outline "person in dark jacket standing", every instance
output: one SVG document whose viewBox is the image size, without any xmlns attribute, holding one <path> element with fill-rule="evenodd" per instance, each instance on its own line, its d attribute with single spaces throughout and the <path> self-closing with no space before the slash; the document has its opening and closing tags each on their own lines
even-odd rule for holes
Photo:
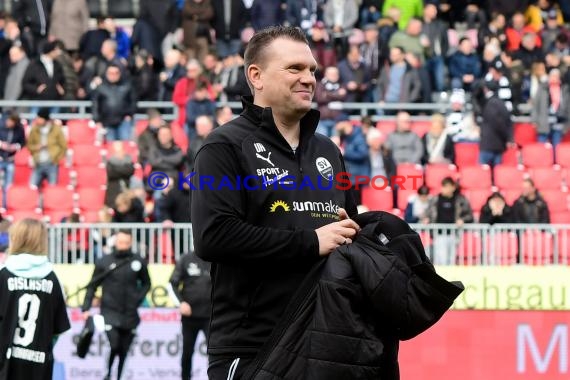
<svg viewBox="0 0 570 380">
<path fill-rule="evenodd" d="M 13 16 L 18 22 L 18 24 L 23 33 L 28 34 L 33 38 L 34 50 L 36 54 L 41 52 L 44 45 L 47 41 L 50 28 L 50 17 L 53 4 L 53 0 L 17 0 L 12 2 L 12 12 Z"/>
<path fill-rule="evenodd" d="M 249 21 L 248 12 L 242 0 L 212 0 L 213 14 L 212 25 L 215 31 L 216 39 L 216 47 L 217 53 L 220 58 L 224 58 L 228 56 L 237 54 L 241 47 L 240 33 Z"/>
<path fill-rule="evenodd" d="M 122 78 L 121 68 L 114 64 L 110 64 L 106 70 L 106 76 L 104 81 L 95 91 L 93 95 L 92 110 L 93 118 L 97 124 L 98 128 L 104 128 L 106 133 L 105 137 L 107 141 L 124 140 L 131 140 L 133 123 L 132 118 L 136 110 L 136 97 L 134 89 L 131 82 L 128 78 Z"/>
<path fill-rule="evenodd" d="M 479 163 L 493 166 L 501 164 L 503 154 L 509 145 L 513 143 L 513 127 L 510 114 L 503 100 L 499 99 L 495 92 L 498 88 L 495 82 L 487 82 L 484 84 L 485 98 L 485 104 L 482 111 L 482 121 L 480 124 L 480 148 Z"/>
<path fill-rule="evenodd" d="M 527 178 L 523 180 L 521 196 L 515 201 L 512 207 L 513 219 L 513 223 L 550 223 L 550 217 L 548 205 L 537 190 L 532 179 Z"/>
<path fill-rule="evenodd" d="M 111 380 L 111 371 L 115 357 L 119 356 L 118 373 L 118 379 L 120 379 L 128 352 L 136 333 L 136 329 L 141 321 L 137 310 L 144 300 L 147 293 L 150 289 L 151 283 L 146 263 L 143 258 L 131 251 L 132 237 L 129 230 L 122 230 L 117 233 L 114 252 L 101 258 L 95 263 L 95 269 L 82 306 L 83 316 L 86 320 L 90 315 L 89 311 L 97 288 L 102 287 L 101 314 L 104 318 L 106 332 L 111 348 L 107 373 L 105 380 Z"/>
<path fill-rule="evenodd" d="M 134 164 L 131 156 L 126 154 L 122 141 L 114 141 L 112 147 L 112 152 L 106 164 L 107 180 L 107 187 L 105 195 L 105 205 L 111 208 L 115 206 L 115 200 L 117 195 L 129 188 L 130 179 L 134 172 Z"/>
<path fill-rule="evenodd" d="M 309 179 L 313 184 L 332 185 L 337 173 L 346 171 L 340 150 L 328 137 L 315 133 L 319 118 L 318 111 L 311 109 L 316 84 L 315 73 L 317 66 L 304 32 L 297 28 L 280 26 L 259 31 L 249 42 L 245 54 L 246 78 L 255 97 L 242 97 L 244 110 L 239 117 L 210 133 L 195 158 L 195 174 L 191 179 L 193 186 L 202 190 L 192 193 L 192 221 L 196 255 L 212 263 L 212 314 L 208 344 L 209 364 L 208 375 L 211 380 L 239 378 L 267 339 L 299 284 L 313 266 L 340 245 L 350 244 L 359 227 L 349 216 L 356 216 L 357 208 L 351 193 L 332 186 L 326 190 L 316 190 L 301 185 Z M 205 175 L 214 178 L 214 187 L 202 186 L 199 179 Z M 250 175 L 251 181 L 241 182 L 245 175 Z M 232 186 L 219 186 L 229 182 Z"/>
<path fill-rule="evenodd" d="M 179 308 L 181 315 L 182 325 L 183 347 L 181 359 L 181 365 L 182 371 L 181 376 L 182 380 L 190 380 L 192 372 L 192 358 L 197 337 L 201 330 L 207 337 L 211 307 L 211 289 L 210 264 L 202 260 L 192 252 L 184 254 L 180 257 L 169 280 L 170 286 L 174 294 L 172 296 L 174 302 Z"/>
<path fill-rule="evenodd" d="M 3 181 L 2 185 L 3 197 L 3 207 L 6 207 L 6 189 L 13 183 L 15 166 L 14 165 L 14 158 L 16 153 L 26 146 L 26 138 L 24 129 L 21 123 L 19 115 L 16 113 L 12 113 L 6 114 L 0 119 L 0 169 L 3 173 Z"/>
</svg>

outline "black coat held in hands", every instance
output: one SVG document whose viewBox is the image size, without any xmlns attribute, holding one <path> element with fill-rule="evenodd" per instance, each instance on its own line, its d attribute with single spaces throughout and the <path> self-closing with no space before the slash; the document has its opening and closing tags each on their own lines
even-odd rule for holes
<svg viewBox="0 0 570 380">
<path fill-rule="evenodd" d="M 399 379 L 398 355 L 399 341 L 410 339 L 425 331 L 439 320 L 464 288 L 460 282 L 451 283 L 437 275 L 424 250 L 419 236 L 401 219 L 385 212 L 367 212 L 353 218 L 363 228 L 352 244 L 339 247 L 326 259 L 317 264 L 305 280 L 287 308 L 283 317 L 243 378 L 260 380 L 295 379 L 366 379 L 389 380 Z"/>
</svg>

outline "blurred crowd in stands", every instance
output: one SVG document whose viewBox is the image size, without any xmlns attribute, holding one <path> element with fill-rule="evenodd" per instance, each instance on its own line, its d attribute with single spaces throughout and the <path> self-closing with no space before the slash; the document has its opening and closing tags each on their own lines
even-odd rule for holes
<svg viewBox="0 0 570 380">
<path fill-rule="evenodd" d="M 42 181 L 65 187 L 60 197 L 71 194 L 73 215 L 47 206 L 46 186 L 35 204 L 54 222 L 68 220 L 133 222 L 154 221 L 169 223 L 190 221 L 189 209 L 177 206 L 187 203 L 188 191 L 177 189 L 177 172 L 192 170 L 193 156 L 210 131 L 235 117 L 226 103 L 250 94 L 243 70 L 243 52 L 254 31 L 276 24 L 296 25 L 305 31 L 319 65 L 315 101 L 322 115 L 318 131 L 332 138 L 342 150 L 350 174 L 389 177 L 409 171 L 423 175 L 425 187 L 410 189 L 392 183 L 379 208 L 401 213 L 409 222 L 436 223 L 503 222 L 548 223 L 554 206 L 558 221 L 570 222 L 567 188 L 570 162 L 568 143 L 570 119 L 570 0 L 439 0 L 253 0 L 140 0 L 137 18 L 128 22 L 103 16 L 92 21 L 86 0 L 19 0 L 9 14 L 0 15 L 0 98 L 7 100 L 91 100 L 93 119 L 61 122 L 49 116 L 59 111 L 74 112 L 74 107 L 33 108 L 34 120 L 20 120 L 21 108 L 4 107 L 0 127 L 0 168 L 2 172 L 2 203 L 8 215 L 20 215 L 22 192 L 9 190 L 26 185 L 42 189 Z M 178 119 L 167 124 L 159 112 L 150 108 L 146 121 L 134 121 L 138 101 L 169 101 L 178 107 Z M 381 106 L 402 103 L 431 103 L 444 101 L 450 111 L 431 115 L 422 111 L 400 112 Z M 166 191 L 152 191 L 145 182 L 152 170 L 168 173 L 173 182 Z M 365 117 L 340 105 L 350 102 L 378 104 L 378 108 Z M 368 188 L 357 193 L 361 204 L 371 209 L 381 191 Z M 511 117 L 521 115 L 525 105 L 532 123 L 514 125 Z M 525 148 L 542 142 L 545 154 L 530 154 Z M 517 179 L 499 185 L 503 170 Z M 539 181 L 534 176 L 543 166 L 550 171 Z M 550 191 L 559 202 L 549 202 L 541 194 Z M 473 167 L 480 171 L 467 177 L 464 169 Z M 517 129 L 522 130 L 527 138 L 517 139 Z M 464 159 L 465 152 L 475 150 L 474 156 Z M 474 186 L 464 185 L 474 175 Z M 420 116 L 429 122 L 413 121 Z"/>
</svg>

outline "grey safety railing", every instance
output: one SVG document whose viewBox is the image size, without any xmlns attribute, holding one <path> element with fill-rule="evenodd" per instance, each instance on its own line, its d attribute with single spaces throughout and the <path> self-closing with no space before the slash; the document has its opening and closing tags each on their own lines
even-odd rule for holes
<svg viewBox="0 0 570 380">
<path fill-rule="evenodd" d="M 435 265 L 484 266 L 509 265 L 570 265 L 570 224 L 499 224 L 491 226 L 486 224 L 466 224 L 460 227 L 453 224 L 411 224 L 412 228 L 418 233 L 424 245 L 426 253 Z M 193 250 L 192 224 L 175 224 L 169 229 L 158 223 L 139 223 L 83 224 L 63 223 L 48 225 L 49 241 L 49 256 L 53 263 L 94 263 L 97 258 L 111 251 L 114 243 L 114 234 L 120 229 L 130 230 L 133 237 L 133 250 L 146 258 L 150 264 L 173 264 L 183 253 Z"/>
<path fill-rule="evenodd" d="M 413 224 L 412 226 L 420 236 L 428 255 L 435 265 L 570 265 L 570 224 L 497 224 L 492 226 L 485 224 L 466 224 L 460 227 L 453 224 L 431 224 L 427 225 Z"/>
<path fill-rule="evenodd" d="M 171 227 L 166 227 L 159 223 L 63 223 L 48 225 L 48 254 L 51 261 L 58 264 L 72 263 L 94 263 L 96 259 L 111 252 L 114 245 L 115 235 L 119 230 L 129 230 L 133 238 L 132 250 L 142 256 L 151 264 L 173 264 L 182 254 L 193 250 L 192 225 L 184 223 L 176 223 Z"/>
</svg>

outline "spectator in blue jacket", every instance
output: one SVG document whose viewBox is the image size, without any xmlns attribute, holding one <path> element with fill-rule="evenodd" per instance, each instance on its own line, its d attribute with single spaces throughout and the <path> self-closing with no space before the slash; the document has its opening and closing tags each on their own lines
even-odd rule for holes
<svg viewBox="0 0 570 380">
<path fill-rule="evenodd" d="M 121 58 L 128 60 L 131 48 L 131 42 L 129 37 L 127 33 L 122 28 L 117 26 L 113 18 L 106 18 L 104 22 L 105 27 L 110 34 L 110 38 L 117 42 L 117 55 Z"/>
<path fill-rule="evenodd" d="M 366 141 L 366 137 L 360 128 L 356 127 L 348 120 L 344 120 L 336 123 L 336 129 L 340 137 L 341 148 L 343 146 L 343 154 L 347 172 L 351 175 L 350 179 L 354 186 L 356 176 L 370 176 L 369 150 Z M 357 204 L 361 204 L 361 187 L 355 190 L 355 199 Z"/>
<path fill-rule="evenodd" d="M 460 41 L 459 46 L 459 50 L 452 55 L 449 59 L 449 71 L 451 79 L 451 83 L 452 89 L 463 89 L 466 91 L 471 91 L 474 82 L 481 77 L 481 64 L 480 59 L 474 50 L 473 45 L 470 39 L 464 36 Z"/>
<path fill-rule="evenodd" d="M 187 103 L 186 108 L 186 120 L 185 129 L 190 140 L 193 140 L 197 136 L 195 124 L 198 117 L 204 115 L 215 119 L 216 107 L 216 103 L 210 99 L 208 89 L 207 83 L 199 81 L 191 98 Z"/>
</svg>

